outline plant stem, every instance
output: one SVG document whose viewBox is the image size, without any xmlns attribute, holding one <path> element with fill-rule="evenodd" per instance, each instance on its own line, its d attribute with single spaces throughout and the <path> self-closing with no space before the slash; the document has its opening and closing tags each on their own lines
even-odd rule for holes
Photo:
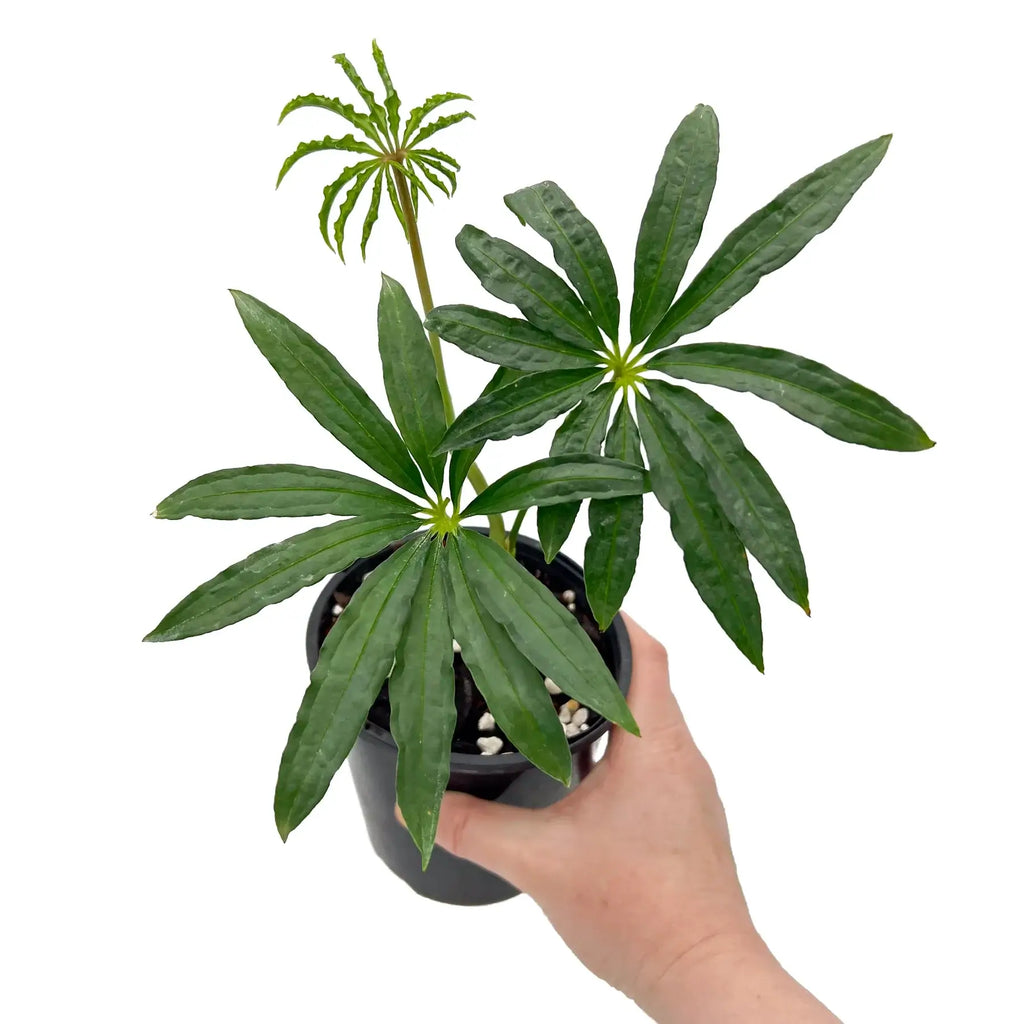
<svg viewBox="0 0 1024 1024">
<path fill-rule="evenodd" d="M 397 193 L 406 223 L 407 234 L 424 314 L 428 315 L 434 306 L 422 249 L 415 212 L 405 174 L 397 168 L 393 175 Z M 428 338 L 435 365 L 438 383 L 441 393 L 446 423 L 450 425 L 454 419 L 454 410 L 439 339 L 435 333 L 428 331 Z M 504 522 L 500 515 L 489 515 L 490 538 L 501 545 L 505 542 Z M 475 463 L 469 469 L 467 476 L 476 493 L 481 493 L 487 486 L 487 481 Z"/>
<path fill-rule="evenodd" d="M 528 509 L 523 508 L 517 514 L 505 541 L 505 547 L 514 557 L 516 549 L 519 531 Z"/>
</svg>

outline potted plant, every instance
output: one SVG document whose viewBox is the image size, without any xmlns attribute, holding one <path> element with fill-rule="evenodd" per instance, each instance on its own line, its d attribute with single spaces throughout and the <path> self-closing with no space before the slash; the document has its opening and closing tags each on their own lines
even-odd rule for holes
<svg viewBox="0 0 1024 1024">
<path fill-rule="evenodd" d="M 283 753 L 274 805 L 279 834 L 285 838 L 317 804 L 348 757 L 374 848 L 418 892 L 453 903 L 485 903 L 515 894 L 506 883 L 433 847 L 440 799 L 448 786 L 530 807 L 552 803 L 587 772 L 592 742 L 613 724 L 637 732 L 624 698 L 631 663 L 619 609 L 633 578 L 647 489 L 665 507 L 689 577 L 721 626 L 758 669 L 763 670 L 759 605 L 746 562 L 749 550 L 788 597 L 808 611 L 806 572 L 790 513 L 768 476 L 725 418 L 691 391 L 661 377 L 750 391 L 845 441 L 898 450 L 919 450 L 933 444 L 917 424 L 885 399 L 817 362 L 777 350 L 721 343 L 675 344 L 709 323 L 830 225 L 883 158 L 887 135 L 852 150 L 800 179 L 737 228 L 679 294 L 714 188 L 718 154 L 718 120 L 702 105 L 684 118 L 668 142 L 641 225 L 636 248 L 629 343 L 619 343 L 619 299 L 613 265 L 596 230 L 555 183 L 543 182 L 504 197 L 511 211 L 549 242 L 564 278 L 514 245 L 467 225 L 455 241 L 463 258 L 491 294 L 519 308 L 519 318 L 468 305 L 433 305 L 418 226 L 419 199 L 455 192 L 458 162 L 425 142 L 439 131 L 472 115 L 465 111 L 426 120 L 438 106 L 470 97 L 440 92 L 402 117 L 400 101 L 377 43 L 372 52 L 385 92 L 380 103 L 344 55 L 335 56 L 366 109 L 318 95 L 299 96 L 281 114 L 314 106 L 335 112 L 360 132 L 301 144 L 284 163 L 278 180 L 309 153 L 335 150 L 358 155 L 325 190 L 318 223 L 327 246 L 332 212 L 334 246 L 342 259 L 346 223 L 372 181 L 361 237 L 363 258 L 385 191 L 408 240 L 425 321 L 398 280 L 384 275 L 378 301 L 378 347 L 393 424 L 329 351 L 278 311 L 239 290 L 231 293 L 249 335 L 295 396 L 332 435 L 391 486 L 338 470 L 295 465 L 253 466 L 205 474 L 173 492 L 156 508 L 158 518 L 343 517 L 262 549 L 204 583 L 175 606 L 145 639 L 175 640 L 225 627 L 334 574 L 313 608 L 307 639 L 311 679 Z M 527 433 L 565 412 L 549 453 L 488 485 L 476 463 L 485 442 Z M 439 337 L 499 367 L 480 397 L 456 417 Z M 585 499 L 591 528 L 582 569 L 558 553 Z M 524 515 L 536 507 L 541 545 L 518 537 Z M 392 817 L 396 798 L 409 831 Z"/>
</svg>

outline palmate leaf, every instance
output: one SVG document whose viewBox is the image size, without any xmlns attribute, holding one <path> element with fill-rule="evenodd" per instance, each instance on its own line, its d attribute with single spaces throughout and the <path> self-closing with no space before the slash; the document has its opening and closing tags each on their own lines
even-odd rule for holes
<svg viewBox="0 0 1024 1024">
<path fill-rule="evenodd" d="M 385 97 L 384 106 L 387 113 L 387 122 L 393 139 L 398 140 L 400 100 L 394 86 L 382 51 L 375 40 L 372 40 L 372 52 L 378 73 L 385 88 Z"/>
<path fill-rule="evenodd" d="M 520 220 L 535 230 L 551 244 L 556 263 L 563 269 L 595 321 L 612 340 L 618 337 L 619 304 L 615 274 L 606 248 L 594 226 L 577 208 L 560 187 L 553 182 L 545 181 L 505 196 L 504 202 Z"/>
<path fill-rule="evenodd" d="M 391 667 L 427 557 L 433 544 L 426 537 L 406 544 L 390 557 L 356 590 L 344 614 L 327 634 L 282 756 L 274 802 L 275 819 L 281 838 L 286 839 L 323 797 L 363 727 L 364 720 Z"/>
<path fill-rule="evenodd" d="M 641 222 L 634 261 L 634 291 L 630 315 L 631 340 L 636 344 L 647 337 L 672 303 L 689 261 L 698 243 L 716 182 L 719 147 L 718 121 L 713 109 L 699 104 L 679 125 L 670 139 L 655 177 L 654 185 Z"/>
<path fill-rule="evenodd" d="M 396 794 L 405 824 L 421 853 L 423 869 L 428 865 L 435 838 L 440 804 L 449 778 L 452 737 L 456 722 L 452 636 L 448 613 L 444 566 L 444 550 L 440 541 L 431 542 L 422 575 L 410 607 L 409 617 L 397 649 L 395 665 L 389 680 L 388 695 L 391 708 L 390 729 L 398 747 Z"/>
<path fill-rule="evenodd" d="M 431 96 L 420 106 L 410 109 L 402 139 L 402 148 L 409 149 L 409 140 L 419 127 L 426 116 L 439 106 L 457 100 L 471 101 L 470 96 L 453 92 L 446 92 Z"/>
<path fill-rule="evenodd" d="M 364 262 L 366 258 L 366 247 L 374 225 L 378 219 L 383 179 L 383 170 L 378 170 L 375 178 L 370 201 L 363 225 L 360 246 L 361 255 Z"/>
<path fill-rule="evenodd" d="M 637 410 L 640 432 L 649 461 L 651 485 L 658 500 L 668 513 L 673 536 L 683 551 L 687 573 L 704 602 L 739 649 L 759 670 L 763 671 L 762 635 L 759 603 L 750 576 L 743 544 L 723 513 L 704 472 L 662 415 L 646 398 L 637 395 Z"/>
<path fill-rule="evenodd" d="M 380 153 L 372 146 L 354 137 L 350 134 L 340 138 L 326 136 L 322 139 L 300 143 L 294 152 L 286 158 L 280 170 L 275 187 L 279 186 L 286 174 L 299 160 L 312 153 L 328 151 L 339 151 L 368 154 L 375 158 L 380 158 Z"/>
<path fill-rule="evenodd" d="M 339 209 L 339 214 L 333 227 L 336 250 L 343 263 L 344 257 L 343 247 L 345 226 L 365 185 L 374 174 L 379 172 L 376 166 L 371 166 L 357 174 Z"/>
<path fill-rule="evenodd" d="M 641 467 L 600 456 L 581 454 L 571 454 L 539 460 L 511 471 L 492 483 L 464 509 L 463 516 L 497 513 L 591 497 L 614 497 L 630 494 L 640 494 L 651 488 L 648 475 Z"/>
<path fill-rule="evenodd" d="M 223 520 L 326 515 L 345 516 L 379 516 L 414 513 L 418 508 L 409 498 L 377 483 L 343 472 L 300 465 L 271 464 L 215 471 L 191 480 L 159 503 L 154 515 L 162 519 L 180 519 L 187 516 Z"/>
<path fill-rule="evenodd" d="M 472 584 L 466 563 L 464 547 L 469 530 L 450 537 L 444 550 L 445 570 L 451 626 L 460 643 L 462 655 L 489 709 L 508 737 L 523 754 L 540 769 L 567 786 L 571 778 L 571 759 L 566 738 L 540 674 L 484 605 L 480 592 Z"/>
<path fill-rule="evenodd" d="M 367 106 L 373 123 L 377 126 L 386 138 L 388 130 L 387 125 L 387 114 L 385 110 L 377 101 L 372 91 L 367 87 L 350 61 L 345 54 L 336 54 L 333 59 L 340 66 Z"/>
<path fill-rule="evenodd" d="M 787 597 L 809 613 L 807 573 L 795 527 L 785 502 L 759 461 L 747 450 L 732 424 L 720 413 L 688 389 L 652 380 L 647 384 L 651 400 L 690 453 L 702 466 L 721 507 L 744 545 L 765 569 Z"/>
<path fill-rule="evenodd" d="M 793 415 L 818 427 L 826 433 L 841 440 L 886 450 L 913 451 L 930 448 L 935 444 L 916 422 L 881 396 L 817 362 L 782 350 L 748 345 L 717 343 L 700 343 L 672 348 L 655 356 L 647 366 L 676 378 L 749 392 L 778 405 Z"/>
<path fill-rule="evenodd" d="M 644 500 L 641 495 L 605 499 L 591 499 L 589 506 L 589 536 L 585 546 L 584 569 L 587 600 L 600 628 L 606 630 L 618 612 L 632 582 L 639 552 Z M 604 455 L 638 465 L 643 464 L 639 432 L 624 399 L 617 411 L 605 440 Z"/>
<path fill-rule="evenodd" d="M 383 274 L 378 307 L 378 337 L 385 387 L 395 421 L 411 453 L 435 491 L 440 492 L 446 458 L 432 454 L 446 430 L 445 413 L 434 360 L 419 316 L 401 283 Z"/>
<path fill-rule="evenodd" d="M 369 168 L 379 166 L 379 162 L 375 160 L 363 161 L 344 169 L 340 176 L 332 183 L 323 188 L 324 200 L 319 213 L 319 223 L 321 234 L 329 248 L 333 249 L 328 232 L 328 222 L 335 203 L 343 188 L 348 182 Z"/>
<path fill-rule="evenodd" d="M 371 117 L 358 111 L 350 104 L 343 103 L 338 99 L 315 94 L 309 94 L 295 98 L 285 105 L 279 117 L 278 124 L 282 122 L 287 115 L 298 109 L 308 107 L 325 109 L 337 114 L 362 131 L 372 140 L 383 148 L 383 143 L 377 132 L 377 128 Z"/>
<path fill-rule="evenodd" d="M 886 135 L 855 148 L 800 179 L 730 233 L 705 265 L 652 331 L 645 350 L 652 351 L 666 347 L 685 334 L 700 330 L 753 289 L 762 277 L 786 264 L 816 235 L 828 228 L 882 160 L 891 138 Z"/>
<path fill-rule="evenodd" d="M 278 312 L 250 295 L 232 289 L 236 306 L 250 336 L 292 393 L 325 429 L 371 468 L 404 489 L 425 497 L 422 479 L 401 437 L 361 387 L 344 369 L 331 353 L 300 328 Z"/>
<path fill-rule="evenodd" d="M 249 617 L 268 605 L 280 602 L 302 589 L 345 567 L 357 558 L 371 554 L 414 531 L 421 523 L 409 515 L 354 518 L 311 530 L 263 548 L 234 564 L 193 591 L 174 607 L 144 640 L 149 641 L 170 641 L 211 632 Z"/>
<path fill-rule="evenodd" d="M 420 129 L 410 141 L 409 145 L 414 148 L 419 146 L 425 140 L 440 131 L 465 119 L 475 119 L 475 115 L 468 111 L 463 111 L 458 113 L 441 117 Z"/>
</svg>

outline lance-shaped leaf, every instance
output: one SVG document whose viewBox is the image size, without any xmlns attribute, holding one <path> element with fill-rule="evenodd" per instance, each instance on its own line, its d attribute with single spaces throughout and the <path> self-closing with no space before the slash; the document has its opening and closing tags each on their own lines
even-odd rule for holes
<svg viewBox="0 0 1024 1024">
<path fill-rule="evenodd" d="M 232 295 L 247 331 L 289 389 L 322 426 L 366 464 L 397 485 L 419 495 L 425 494 L 419 473 L 400 436 L 361 387 L 344 369 L 331 353 L 308 334 L 277 311 L 246 293 L 232 289 Z"/>
<path fill-rule="evenodd" d="M 402 227 L 407 241 L 408 239 L 408 229 L 392 175 L 392 163 L 385 166 L 385 178 L 388 195 L 397 218 Z"/>
<path fill-rule="evenodd" d="M 822 364 L 782 350 L 746 345 L 719 343 L 702 343 L 675 347 L 654 357 L 647 367 L 677 378 L 749 392 L 774 403 L 793 415 L 844 441 L 886 450 L 915 451 L 930 448 L 935 444 L 914 420 L 883 397 Z"/>
<path fill-rule="evenodd" d="M 363 226 L 360 245 L 361 255 L 364 262 L 366 258 L 366 247 L 374 225 L 378 218 L 382 191 L 383 169 L 378 169 L 375 178 L 370 201 L 364 221 Z"/>
<path fill-rule="evenodd" d="M 395 89 L 382 51 L 374 39 L 372 45 L 372 54 L 381 80 L 385 88 L 385 97 L 384 106 L 387 112 L 387 118 L 392 138 L 397 141 L 398 137 L 400 99 Z"/>
<path fill-rule="evenodd" d="M 632 581 L 639 551 L 643 511 L 643 497 L 638 495 L 607 499 L 593 499 L 589 505 L 589 536 L 585 547 L 584 566 L 587 600 L 600 628 L 606 630 L 619 610 Z M 605 441 L 604 452 L 606 456 L 639 465 L 643 462 L 638 429 L 624 400 L 619 407 Z"/>
<path fill-rule="evenodd" d="M 280 124 L 287 115 L 300 108 L 309 107 L 325 109 L 337 114 L 365 133 L 378 144 L 383 145 L 377 133 L 377 129 L 373 121 L 369 116 L 358 111 L 350 104 L 343 103 L 338 99 L 315 94 L 309 94 L 297 97 L 286 104 L 281 113 L 278 123 Z"/>
<path fill-rule="evenodd" d="M 445 451 L 466 447 L 483 440 L 500 439 L 528 433 L 575 405 L 595 387 L 605 373 L 604 367 L 567 370 L 543 371 L 526 375 L 480 398 L 456 418 L 441 441 L 438 450 Z"/>
<path fill-rule="evenodd" d="M 392 515 L 384 517 L 350 519 L 314 529 L 260 549 L 198 587 L 174 607 L 144 640 L 149 641 L 170 641 L 211 632 L 251 616 L 268 605 L 280 602 L 302 589 L 345 567 L 357 558 L 371 554 L 414 531 L 421 523 L 408 515 Z"/>
<path fill-rule="evenodd" d="M 882 160 L 892 136 L 886 135 L 858 147 L 819 168 L 790 186 L 731 232 L 654 329 L 647 345 L 648 351 L 664 348 L 685 334 L 700 330 L 753 289 L 762 277 L 786 264 L 816 235 L 828 228 Z"/>
<path fill-rule="evenodd" d="M 470 96 L 453 92 L 446 92 L 431 96 L 420 106 L 410 109 L 402 139 L 402 148 L 408 148 L 409 139 L 418 128 L 426 116 L 440 105 L 457 100 L 471 100 Z"/>
<path fill-rule="evenodd" d="M 743 544 L 722 511 L 705 473 L 661 414 L 648 400 L 637 395 L 637 410 L 640 432 L 649 462 L 652 487 L 659 502 L 668 512 L 673 536 L 683 551 L 687 573 L 701 597 L 727 634 L 742 652 L 759 670 L 763 671 L 762 635 L 759 603 L 750 575 Z"/>
<path fill-rule="evenodd" d="M 448 164 L 433 156 L 438 151 L 430 149 L 409 151 L 409 155 L 418 161 L 425 171 L 429 167 L 443 174 L 448 180 L 450 188 L 450 195 L 454 195 L 457 186 L 456 170 L 460 169 L 458 164 L 452 161 L 453 167 L 449 167 Z"/>
<path fill-rule="evenodd" d="M 322 798 L 363 727 L 365 718 L 393 663 L 430 546 L 426 538 L 403 545 L 356 590 L 344 614 L 327 634 L 281 759 L 274 803 L 275 819 L 283 840 L 298 826 Z"/>
<path fill-rule="evenodd" d="M 345 54 L 336 54 L 333 59 L 342 69 L 368 107 L 371 119 L 387 138 L 387 115 L 385 110 L 377 101 L 372 91 L 367 87 L 350 61 Z"/>
<path fill-rule="evenodd" d="M 222 520 L 326 515 L 345 516 L 380 516 L 414 513 L 418 508 L 409 498 L 371 481 L 344 472 L 301 465 L 272 464 L 220 470 L 193 479 L 161 501 L 153 515 L 162 519 L 179 519 L 189 516 Z"/>
<path fill-rule="evenodd" d="M 402 284 L 383 274 L 378 309 L 378 338 L 386 391 L 395 421 L 409 449 L 435 491 L 439 491 L 443 481 L 445 458 L 431 455 L 446 431 L 445 414 L 434 361 L 420 318 Z"/>
<path fill-rule="evenodd" d="M 601 385 L 572 410 L 555 433 L 549 452 L 551 456 L 578 453 L 599 455 L 615 391 L 614 384 L 608 382 Z M 551 562 L 564 544 L 575 522 L 581 503 L 577 501 L 539 507 L 537 513 L 537 529 L 546 561 Z"/>
<path fill-rule="evenodd" d="M 328 247 L 332 248 L 331 242 L 328 232 L 328 224 L 331 213 L 338 196 L 346 184 L 358 175 L 373 167 L 379 167 L 379 162 L 374 160 L 360 162 L 344 169 L 338 179 L 323 188 L 324 199 L 319 214 L 319 224 L 322 235 Z"/>
<path fill-rule="evenodd" d="M 760 563 L 787 597 L 809 613 L 807 574 L 795 526 L 783 498 L 760 463 L 746 448 L 732 424 L 720 413 L 688 389 L 656 381 L 648 381 L 648 388 L 651 399 L 677 436 L 681 438 L 690 454 L 701 464 L 722 509 L 747 549 Z"/>
<path fill-rule="evenodd" d="M 573 616 L 544 585 L 502 548 L 474 531 L 463 531 L 457 536 L 467 575 L 479 598 L 493 617 L 502 624 L 518 650 L 564 691 L 585 705 L 636 735 L 640 733 L 619 688 L 594 644 Z"/>
<path fill-rule="evenodd" d="M 484 441 L 466 448 L 453 451 L 449 463 L 449 488 L 452 502 L 458 507 L 462 489 L 469 471 L 484 446 Z M 499 367 L 481 393 L 481 398 L 512 382 L 520 376 L 520 371 L 505 367 Z"/>
<path fill-rule="evenodd" d="M 719 150 L 718 118 L 709 106 L 701 104 L 682 120 L 670 139 L 655 177 L 654 185 L 643 216 L 637 241 L 634 266 L 634 292 L 630 316 L 631 338 L 636 344 L 647 337 L 672 303 L 689 261 L 699 240 L 716 181 Z"/>
<path fill-rule="evenodd" d="M 355 179 L 339 209 L 339 213 L 333 228 L 334 233 L 335 247 L 340 258 L 344 261 L 343 243 L 345 226 L 365 185 L 374 174 L 380 172 L 375 164 L 356 174 Z"/>
<path fill-rule="evenodd" d="M 372 146 L 360 140 L 349 134 L 340 139 L 327 136 L 320 140 L 314 140 L 300 143 L 294 152 L 286 158 L 279 172 L 276 185 L 279 186 L 284 177 L 297 161 L 312 153 L 326 151 L 342 151 L 368 154 L 376 158 L 381 154 Z"/>
<path fill-rule="evenodd" d="M 651 488 L 647 474 L 641 467 L 600 456 L 580 454 L 572 454 L 542 459 L 509 472 L 490 485 L 465 508 L 463 516 L 497 513 L 591 497 L 615 497 L 628 494 L 640 494 Z"/>
<path fill-rule="evenodd" d="M 558 369 L 577 369 L 596 365 L 598 358 L 596 353 L 565 342 L 525 320 L 507 317 L 495 312 L 467 305 L 446 305 L 433 308 L 425 321 L 427 329 L 472 355 L 490 362 L 530 372 Z"/>
<path fill-rule="evenodd" d="M 442 130 L 465 119 L 475 119 L 475 115 L 468 111 L 458 113 L 441 117 L 420 129 L 410 142 L 410 146 L 415 147 L 433 135 Z"/>
<path fill-rule="evenodd" d="M 545 181 L 505 196 L 504 201 L 523 223 L 528 224 L 551 244 L 556 263 L 563 269 L 596 322 L 611 339 L 618 339 L 619 304 L 615 274 L 608 252 L 594 225 L 584 216 L 559 186 L 552 181 Z"/>
<path fill-rule="evenodd" d="M 511 243 L 491 236 L 472 225 L 465 225 L 456 238 L 456 245 L 464 260 L 486 290 L 496 297 L 517 306 L 528 320 L 539 328 L 579 347 L 600 349 L 602 345 L 599 329 L 576 295 L 560 276 Z"/>
<path fill-rule="evenodd" d="M 445 196 L 450 198 L 451 194 L 449 187 L 445 182 L 434 173 L 429 164 L 424 161 L 417 153 L 413 152 L 408 154 L 408 160 L 410 164 L 418 167 L 424 178 L 441 191 Z"/>
<path fill-rule="evenodd" d="M 502 729 L 523 755 L 548 774 L 567 785 L 571 777 L 571 758 L 566 738 L 540 674 L 483 604 L 480 593 L 472 586 L 465 560 L 464 542 L 469 530 L 450 537 L 445 549 L 446 578 L 451 626 L 460 643 L 462 655 L 490 711 Z"/>
<path fill-rule="evenodd" d="M 391 709 L 390 730 L 398 746 L 396 796 L 406 825 L 421 854 L 424 870 L 428 864 L 435 839 L 440 803 L 449 778 L 452 735 L 456 724 L 454 688 L 452 633 L 449 623 L 442 544 L 436 540 L 430 544 L 426 562 L 397 651 L 395 666 L 390 676 L 388 693 Z"/>
</svg>

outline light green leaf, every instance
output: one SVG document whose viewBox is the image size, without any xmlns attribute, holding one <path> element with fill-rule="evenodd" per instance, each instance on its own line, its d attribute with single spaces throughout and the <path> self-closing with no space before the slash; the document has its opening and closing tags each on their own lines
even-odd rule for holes
<svg viewBox="0 0 1024 1024">
<path fill-rule="evenodd" d="M 457 100 L 471 100 L 471 96 L 452 92 L 445 92 L 429 97 L 420 107 L 415 107 L 410 110 L 402 140 L 402 147 L 408 149 L 409 139 L 418 128 L 426 116 L 440 105 Z"/>
<path fill-rule="evenodd" d="M 419 168 L 425 178 L 447 197 L 450 198 L 451 194 L 448 184 L 435 174 L 428 162 L 415 153 L 409 153 L 408 160 Z M 444 169 L 443 165 L 439 165 L 449 177 L 451 181 L 455 181 L 453 173 Z"/>
<path fill-rule="evenodd" d="M 400 163 L 396 162 L 392 165 L 397 173 L 401 173 L 409 179 L 412 194 L 414 201 L 414 209 L 416 209 L 415 199 L 418 191 L 422 193 L 428 200 L 433 205 L 433 200 L 422 180 L 417 174 L 411 160 L 407 163 Z"/>
<path fill-rule="evenodd" d="M 289 114 L 295 110 L 306 107 L 311 107 L 325 109 L 337 114 L 365 133 L 375 142 L 383 147 L 383 144 L 377 133 L 377 129 L 370 117 L 355 110 L 353 106 L 342 102 L 338 99 L 314 94 L 310 94 L 297 97 L 285 105 L 279 118 L 278 125 Z"/>
<path fill-rule="evenodd" d="M 440 131 L 465 119 L 476 119 L 470 111 L 463 111 L 458 113 L 441 117 L 420 129 L 410 142 L 410 147 L 417 147 L 425 140 Z"/>
<path fill-rule="evenodd" d="M 149 641 L 170 641 L 211 632 L 249 617 L 268 605 L 276 603 L 344 568 L 356 559 L 373 553 L 414 531 L 421 523 L 408 515 L 391 515 L 383 517 L 349 519 L 314 529 L 260 549 L 198 587 L 174 607 L 144 640 Z"/>
<path fill-rule="evenodd" d="M 411 151 L 409 155 L 414 157 L 427 174 L 427 168 L 431 168 L 443 174 L 448 180 L 450 187 L 449 195 L 454 195 L 457 186 L 456 171 L 459 165 L 455 163 L 455 169 L 450 168 L 447 164 L 429 155 L 437 151 L 425 149 Z"/>
<path fill-rule="evenodd" d="M 323 188 L 324 200 L 319 215 L 319 224 L 322 235 L 328 247 L 333 249 L 328 232 L 328 222 L 335 202 L 342 189 L 349 181 L 369 168 L 380 166 L 378 161 L 362 161 L 345 169 L 335 181 Z"/>
<path fill-rule="evenodd" d="M 320 801 L 360 733 L 369 710 L 391 668 L 431 544 L 423 539 L 405 544 L 374 571 L 356 591 L 342 616 L 327 635 L 282 755 L 274 801 L 275 820 L 282 839 L 286 839 Z"/>
<path fill-rule="evenodd" d="M 334 61 L 341 66 L 346 75 L 368 107 L 370 115 L 373 121 L 387 137 L 387 115 L 385 110 L 377 101 L 374 95 L 365 84 L 352 64 L 344 54 L 338 54 L 334 56 Z"/>
<path fill-rule="evenodd" d="M 766 206 L 755 213 L 729 235 L 652 331 L 646 350 L 652 351 L 666 347 L 683 335 L 702 329 L 754 288 L 762 277 L 789 262 L 816 235 L 828 228 L 882 160 L 892 136 L 886 135 L 858 147 L 819 168 L 787 188 Z"/>
<path fill-rule="evenodd" d="M 339 256 L 344 263 L 343 245 L 345 225 L 365 185 L 377 170 L 376 166 L 371 166 L 357 175 L 345 198 L 339 208 L 339 215 L 334 224 L 334 229 L 335 246 Z"/>
<path fill-rule="evenodd" d="M 311 153 L 327 151 L 342 151 L 368 154 L 379 159 L 380 153 L 370 145 L 355 138 L 350 134 L 339 139 L 327 136 L 320 140 L 314 140 L 300 143 L 294 152 L 286 158 L 279 172 L 276 185 L 279 186 L 284 177 L 296 162 Z"/>
<path fill-rule="evenodd" d="M 366 247 L 374 225 L 378 218 L 382 190 L 383 170 L 377 170 L 370 201 L 363 225 L 360 247 L 362 259 L 365 263 L 366 257 Z"/>
<path fill-rule="evenodd" d="M 655 177 L 654 185 L 643 216 L 637 241 L 634 268 L 634 292 L 630 316 L 631 340 L 637 344 L 647 337 L 671 305 L 690 259 L 699 240 L 716 181 L 719 146 L 718 120 L 711 107 L 701 104 L 682 120 L 670 139 Z"/>
<path fill-rule="evenodd" d="M 388 123 L 392 137 L 397 143 L 398 137 L 400 100 L 394 86 L 385 61 L 384 54 L 374 39 L 372 45 L 373 57 L 380 77 L 385 89 L 385 98 L 384 105 L 387 112 Z"/>
</svg>

